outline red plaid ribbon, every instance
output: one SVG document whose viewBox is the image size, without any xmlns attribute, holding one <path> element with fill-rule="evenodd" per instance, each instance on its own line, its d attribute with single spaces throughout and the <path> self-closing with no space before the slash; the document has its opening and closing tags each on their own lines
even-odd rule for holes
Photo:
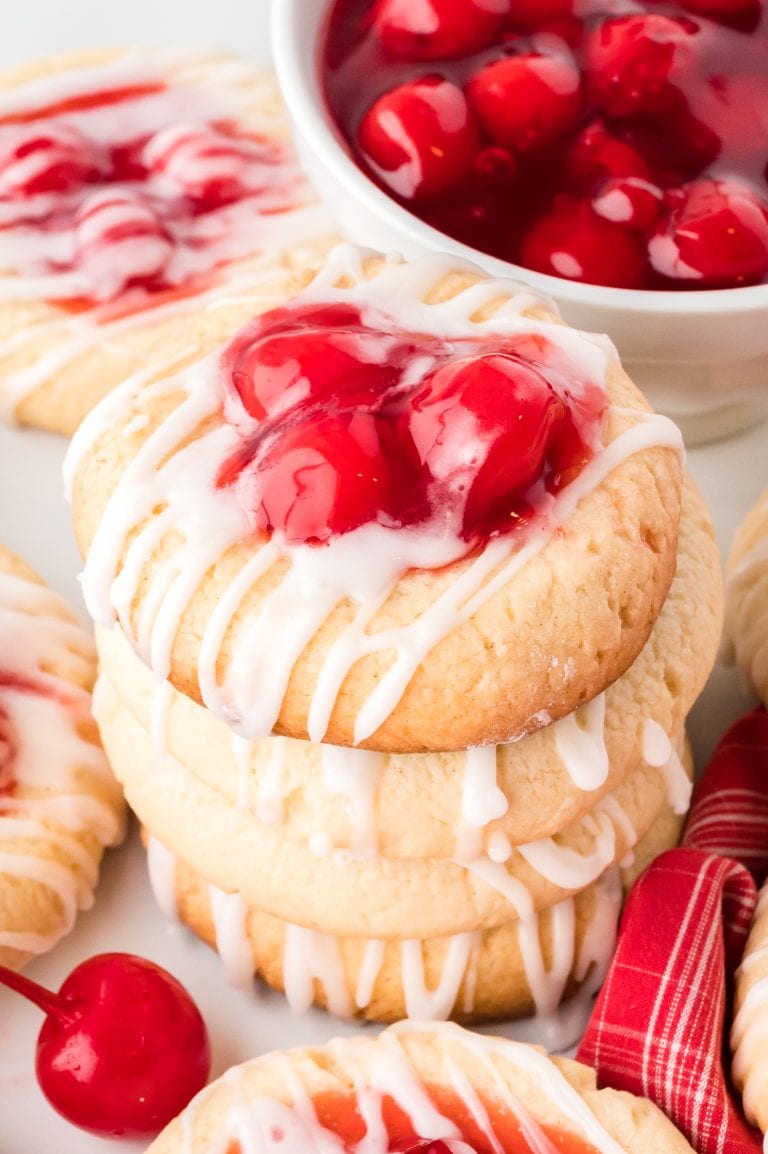
<svg viewBox="0 0 768 1154">
<path fill-rule="evenodd" d="M 741 958 L 756 902 L 756 886 L 768 875 L 768 714 L 757 709 L 739 720 L 724 736 L 696 790 L 682 848 L 666 852 L 654 862 L 633 887 L 626 904 L 615 957 L 576 1057 L 598 1069 L 598 1083 L 651 1098 L 674 1122 L 700 1154 L 762 1154 L 762 1139 L 745 1121 L 727 1074 L 730 1063 L 725 1025 L 730 1011 L 733 974 Z"/>
</svg>

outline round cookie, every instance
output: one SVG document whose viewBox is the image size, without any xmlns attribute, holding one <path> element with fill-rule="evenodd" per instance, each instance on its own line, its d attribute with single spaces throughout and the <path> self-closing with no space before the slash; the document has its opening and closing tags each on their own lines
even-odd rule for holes
<svg viewBox="0 0 768 1154">
<path fill-rule="evenodd" d="M 92 641 L 65 602 L 48 588 L 20 559 L 0 545 L 0 815 L 0 963 L 16 968 L 54 946 L 73 926 L 78 910 L 91 906 L 103 847 L 118 843 L 123 833 L 123 800 L 98 741 L 97 729 L 90 715 L 90 694 L 96 663 Z"/>
<path fill-rule="evenodd" d="M 732 1072 L 734 1084 L 741 1094 L 745 1113 L 750 1123 L 759 1127 L 764 1134 L 768 1133 L 768 882 L 762 887 L 751 931 L 745 949 L 741 965 L 736 974 L 734 1016 L 730 1039 L 733 1056 Z"/>
<path fill-rule="evenodd" d="M 726 611 L 725 636 L 748 686 L 765 705 L 768 701 L 768 490 L 766 490 L 751 509 L 735 533 L 726 567 Z"/>
<path fill-rule="evenodd" d="M 489 280 L 454 258 L 431 256 L 409 264 L 342 246 L 334 251 L 304 293 L 287 308 L 365 309 L 382 334 L 405 330 L 450 348 L 500 349 L 513 342 L 555 362 L 572 410 L 609 402 L 589 459 L 521 532 L 499 532 L 472 553 L 452 529 L 423 534 L 372 523 L 331 537 L 323 546 L 289 544 L 280 533 L 258 536 L 242 490 L 222 480 L 222 468 L 247 452 L 260 427 L 244 414 L 226 365 L 238 345 L 147 385 L 127 386 L 97 410 L 81 428 L 68 458 L 77 536 L 86 561 L 84 584 L 90 610 L 101 624 L 118 617 L 128 638 L 158 678 L 170 681 L 249 737 L 277 734 L 394 752 L 434 751 L 509 741 L 590 701 L 626 670 L 646 643 L 674 575 L 680 500 L 679 435 L 669 421 L 650 413 L 603 338 L 579 334 L 555 320 L 538 299 L 511 282 Z"/>
<path fill-rule="evenodd" d="M 246 321 L 268 269 L 313 263 L 327 248 L 333 228 L 295 159 L 276 81 L 244 61 L 212 55 L 127 50 L 56 56 L 24 65 L 0 75 L 0 418 L 70 434 L 108 389 L 150 364 L 158 367 L 198 343 L 200 329 L 219 334 Z M 230 316 L 228 329 L 219 312 Z"/>
<path fill-rule="evenodd" d="M 454 1024 L 432 1025 L 400 1023 L 374 1038 L 361 1036 L 334 1040 L 325 1046 L 264 1055 L 235 1068 L 202 1092 L 152 1144 L 147 1154 L 205 1154 L 212 1149 L 274 1148 L 263 1136 L 276 1135 L 293 1149 L 344 1150 L 361 1140 L 372 1154 L 448 1141 L 448 1149 L 562 1149 L 574 1154 L 648 1154 L 694 1154 L 689 1144 L 654 1104 L 624 1092 L 596 1088 L 596 1075 L 590 1068 L 521 1043 L 471 1033 Z M 384 1107 L 393 1099 L 399 1121 Z"/>
<path fill-rule="evenodd" d="M 93 701 L 102 741 L 128 801 L 142 823 L 176 855 L 224 891 L 239 891 L 247 904 L 291 921 L 343 936 L 424 937 L 495 926 L 546 907 L 589 884 L 630 851 L 668 804 L 667 775 L 650 767 L 645 775 L 631 776 L 591 812 L 551 838 L 507 849 L 504 861 L 476 852 L 465 857 L 395 859 L 334 849 L 326 843 L 289 839 L 279 824 L 268 825 L 229 802 L 170 756 L 164 756 L 106 681 L 99 680 Z M 440 901 L 425 905 L 424 893 L 440 894 Z"/>
<path fill-rule="evenodd" d="M 340 937 L 295 925 L 246 905 L 238 894 L 228 894 L 206 883 L 198 872 L 177 861 L 155 838 L 148 838 L 150 876 L 158 903 L 169 916 L 177 917 L 220 953 L 226 978 L 234 985 L 249 986 L 254 973 L 286 996 L 293 1013 L 301 1013 L 314 1003 L 341 1017 L 357 1016 L 374 1021 L 394 1021 L 402 1018 L 473 1021 L 552 1012 L 561 1001 L 583 987 L 588 995 L 601 985 L 612 955 L 622 895 L 655 855 L 677 843 L 683 819 L 668 809 L 635 848 L 631 864 L 611 869 L 584 890 L 527 919 L 508 922 L 489 930 L 478 930 L 432 938 L 403 940 Z"/>
<path fill-rule="evenodd" d="M 212 789 L 269 825 L 279 821 L 286 837 L 306 841 L 319 834 L 332 847 L 399 858 L 455 855 L 460 829 L 464 853 L 549 837 L 585 814 L 632 773 L 647 774 L 637 768 L 644 758 L 663 765 L 670 751 L 664 734 L 678 732 L 711 667 L 719 639 L 721 608 L 719 556 L 708 514 L 691 480 L 685 480 L 676 576 L 648 642 L 629 670 L 600 697 L 569 716 L 508 745 L 479 747 L 467 752 L 393 755 L 310 743 L 292 738 L 268 737 L 250 744 L 234 736 L 226 725 L 190 699 L 167 685 L 158 687 L 119 629 L 97 631 L 100 671 L 144 730 L 153 732 L 155 742 Z"/>
</svg>

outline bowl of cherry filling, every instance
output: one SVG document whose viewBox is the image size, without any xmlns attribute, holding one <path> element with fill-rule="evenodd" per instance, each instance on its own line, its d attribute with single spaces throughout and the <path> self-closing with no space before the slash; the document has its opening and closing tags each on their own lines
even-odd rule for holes
<svg viewBox="0 0 768 1154">
<path fill-rule="evenodd" d="M 304 162 L 351 239 L 410 256 L 443 249 L 475 262 L 494 275 L 515 276 L 554 298 L 566 320 L 578 327 L 607 332 L 616 342 L 626 368 L 656 406 L 680 421 L 690 442 L 726 436 L 768 415 L 768 3 L 764 0 L 358 0 L 281 0 L 272 17 L 275 61 Z"/>
</svg>

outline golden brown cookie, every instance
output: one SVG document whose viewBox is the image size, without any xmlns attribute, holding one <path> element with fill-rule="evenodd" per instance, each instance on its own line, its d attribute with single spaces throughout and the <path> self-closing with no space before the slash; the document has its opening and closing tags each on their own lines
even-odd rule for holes
<svg viewBox="0 0 768 1154">
<path fill-rule="evenodd" d="M 582 986 L 587 995 L 600 986 L 613 952 L 617 920 L 623 894 L 654 856 L 676 844 L 683 819 L 668 810 L 635 848 L 631 865 L 611 869 L 582 891 L 527 919 L 508 922 L 489 930 L 477 930 L 424 939 L 339 937 L 287 922 L 246 905 L 238 894 L 228 894 L 206 883 L 196 871 L 175 860 L 158 840 L 149 837 L 150 876 L 160 908 L 181 920 L 220 953 L 226 979 L 237 986 L 249 986 L 254 974 L 287 996 L 292 1012 L 301 1013 L 314 1003 L 341 1017 L 357 1016 L 376 1021 L 393 1021 L 402 1018 L 473 1021 L 520 1016 L 535 1012 L 545 1016 Z"/>
<path fill-rule="evenodd" d="M 736 975 L 734 1014 L 731 1036 L 733 1059 L 732 1071 L 734 1083 L 741 1094 L 745 1113 L 749 1121 L 764 1133 L 768 1133 L 768 883 L 761 890 L 753 924 L 745 949 L 741 965 Z"/>
<path fill-rule="evenodd" d="M 498 1038 L 473 1034 L 453 1024 L 431 1025 L 400 1023 L 375 1038 L 360 1036 L 335 1040 L 325 1046 L 264 1055 L 232 1070 L 201 1093 L 155 1141 L 147 1154 L 206 1154 L 212 1147 L 243 1152 L 272 1135 L 271 1149 L 280 1140 L 292 1149 L 337 1149 L 363 1139 L 378 1154 L 440 1140 L 463 1148 L 533 1150 L 554 1147 L 570 1154 L 694 1154 L 689 1144 L 654 1104 L 625 1092 L 597 1088 L 594 1070 L 573 1061 L 549 1056 L 539 1048 Z M 395 1132 L 392 1113 L 384 1108 L 392 1099 L 398 1108 Z"/>
<path fill-rule="evenodd" d="M 412 263 L 378 259 L 346 245 L 335 250 L 304 293 L 287 310 L 338 308 L 366 319 L 367 335 L 384 358 L 395 330 L 429 348 L 438 339 L 449 371 L 457 350 L 521 349 L 548 362 L 535 370 L 571 422 L 584 410 L 587 463 L 546 475 L 558 489 L 525 490 L 533 512 L 508 514 L 526 527 L 494 532 L 474 552 L 455 527 L 413 531 L 373 522 L 333 534 L 322 544 L 292 544 L 282 531 L 257 534 L 250 499 L 249 461 L 265 437 L 289 435 L 277 416 L 263 427 L 243 408 L 250 381 L 249 332 L 208 360 L 113 395 L 82 428 L 68 457 L 77 537 L 86 559 L 85 586 L 90 610 L 101 623 L 116 616 L 148 666 L 250 737 L 279 734 L 395 752 L 452 749 L 508 741 L 566 714 L 599 694 L 629 667 L 647 641 L 674 574 L 680 503 L 679 437 L 669 422 L 650 413 L 602 338 L 577 333 L 552 318 L 538 299 L 511 282 L 489 281 L 453 258 L 434 256 Z M 451 453 L 429 467 L 453 476 Z M 468 502 L 458 478 L 451 499 Z"/>
<path fill-rule="evenodd" d="M 200 343 L 200 331 L 222 331 L 221 310 L 236 328 L 246 317 L 268 269 L 312 263 L 326 248 L 333 227 L 301 172 L 291 146 L 276 81 L 244 61 L 208 54 L 126 50 L 57 56 L 21 66 L 0 77 L 0 418 L 70 434 L 108 389 L 150 364 L 157 368 Z"/>
<path fill-rule="evenodd" d="M 726 568 L 726 616 L 725 637 L 748 686 L 764 704 L 768 701 L 768 490 L 761 495 L 735 533 Z"/>
<path fill-rule="evenodd" d="M 473 846 L 461 853 L 460 830 L 452 856 L 396 859 L 376 855 L 375 845 L 354 851 L 333 848 L 320 821 L 315 836 L 303 841 L 288 837 L 279 821 L 269 825 L 222 796 L 161 749 L 105 681 L 99 681 L 94 706 L 104 746 L 130 805 L 141 820 L 177 857 L 191 865 L 222 890 L 239 892 L 247 903 L 281 918 L 343 936 L 425 937 L 495 926 L 548 906 L 585 887 L 629 853 L 669 804 L 669 783 L 679 786 L 680 767 L 672 778 L 648 766 L 646 773 L 631 776 L 591 811 L 555 835 L 496 853 L 492 843 L 488 854 Z M 439 900 L 425 904 L 424 893 L 439 895 Z"/>
<path fill-rule="evenodd" d="M 291 738 L 267 737 L 251 744 L 234 736 L 225 724 L 184 695 L 167 686 L 157 687 L 151 674 L 127 644 L 120 629 L 96 630 L 101 672 L 144 730 L 154 732 L 155 742 L 212 789 L 269 825 L 279 821 L 286 837 L 304 841 L 319 837 L 335 848 L 396 858 L 452 856 L 461 837 L 464 849 L 504 852 L 504 847 L 551 836 L 582 816 L 635 772 L 657 790 L 654 772 L 637 768 L 644 759 L 675 772 L 666 734 L 678 732 L 710 669 L 719 639 L 721 612 L 719 556 L 706 508 L 690 480 L 685 485 L 677 569 L 671 590 L 646 646 L 628 671 L 600 697 L 576 713 L 510 744 L 461 752 L 393 755 L 315 744 Z M 684 808 L 688 779 L 681 778 L 682 804 Z"/>
<path fill-rule="evenodd" d="M 124 806 L 121 794 L 107 764 L 90 711 L 90 692 L 96 664 L 92 641 L 66 603 L 10 551 L 0 545 L 0 840 L 0 962 L 15 968 L 53 947 L 73 926 L 78 910 L 91 906 L 103 847 L 116 844 L 122 836 Z"/>
</svg>

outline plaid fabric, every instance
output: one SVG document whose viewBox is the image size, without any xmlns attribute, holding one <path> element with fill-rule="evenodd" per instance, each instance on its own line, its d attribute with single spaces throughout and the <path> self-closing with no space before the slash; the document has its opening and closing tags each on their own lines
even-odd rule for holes
<svg viewBox="0 0 768 1154">
<path fill-rule="evenodd" d="M 676 1123 L 699 1154 L 761 1154 L 763 1148 L 759 1133 L 746 1124 L 728 1078 L 727 1015 L 731 1002 L 732 975 L 739 963 L 755 907 L 756 886 L 768 873 L 768 715 L 757 709 L 739 720 L 724 736 L 696 790 L 682 847 L 661 855 L 640 878 L 627 899 L 615 957 L 576 1057 L 598 1069 L 598 1083 L 651 1098 Z"/>
</svg>

